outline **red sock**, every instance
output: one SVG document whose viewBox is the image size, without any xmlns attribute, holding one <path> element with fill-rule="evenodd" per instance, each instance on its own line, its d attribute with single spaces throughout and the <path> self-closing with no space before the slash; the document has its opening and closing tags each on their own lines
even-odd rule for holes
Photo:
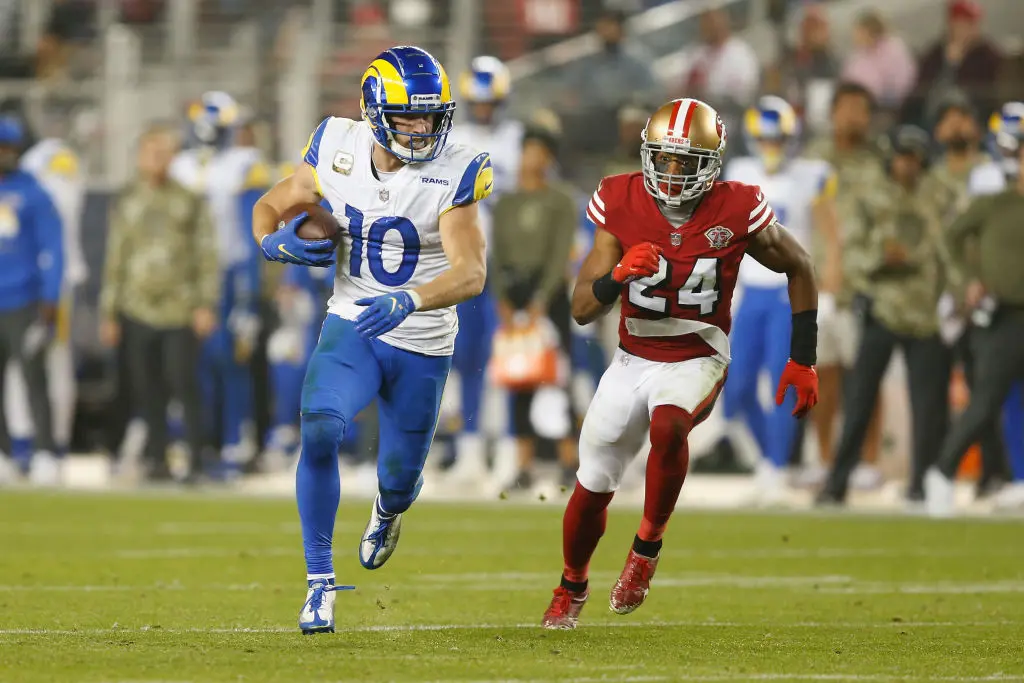
<svg viewBox="0 0 1024 683">
<path fill-rule="evenodd" d="M 566 509 L 563 520 L 563 540 L 564 576 L 567 581 L 581 583 L 587 580 L 589 563 L 599 541 L 605 530 L 607 521 L 607 508 L 614 494 L 613 492 L 603 493 L 593 493 L 577 482 Z"/>
<path fill-rule="evenodd" d="M 689 459 L 687 438 L 693 424 L 692 417 L 685 411 L 675 406 L 663 405 L 656 407 L 652 415 L 650 432 L 651 448 L 647 463 L 643 518 L 637 536 L 644 541 L 660 541 L 674 509 L 688 469 Z"/>
</svg>

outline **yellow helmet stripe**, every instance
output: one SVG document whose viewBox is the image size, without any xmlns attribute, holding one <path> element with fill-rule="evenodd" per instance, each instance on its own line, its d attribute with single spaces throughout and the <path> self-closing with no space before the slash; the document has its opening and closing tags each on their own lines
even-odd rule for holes
<svg viewBox="0 0 1024 683">
<path fill-rule="evenodd" d="M 370 76 L 376 76 L 379 86 L 383 92 L 383 101 L 389 104 L 410 104 L 404 81 L 396 67 L 384 59 L 375 59 L 364 73 L 361 79 L 361 86 Z M 448 96 L 450 100 L 450 88 Z"/>
<path fill-rule="evenodd" d="M 989 129 L 991 133 L 997 133 L 1001 130 L 1002 126 L 1002 117 L 999 112 L 995 112 L 990 116 L 989 123 Z"/>
<path fill-rule="evenodd" d="M 452 95 L 450 79 L 442 65 L 438 62 L 437 66 L 441 77 L 441 102 L 446 103 L 451 102 L 453 98 Z"/>
<path fill-rule="evenodd" d="M 749 135 L 754 138 L 758 138 L 760 134 L 761 125 L 761 112 L 756 108 L 752 108 L 747 110 L 745 117 L 745 127 L 748 134 Z"/>
</svg>

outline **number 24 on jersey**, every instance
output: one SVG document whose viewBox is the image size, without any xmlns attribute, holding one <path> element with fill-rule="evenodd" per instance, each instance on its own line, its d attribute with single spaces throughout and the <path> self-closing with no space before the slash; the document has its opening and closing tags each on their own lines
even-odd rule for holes
<svg viewBox="0 0 1024 683">
<path fill-rule="evenodd" d="M 679 306 L 699 309 L 699 316 L 712 315 L 720 298 L 720 292 L 717 288 L 718 282 L 719 258 L 698 258 L 684 284 L 676 293 L 676 301 Z M 656 292 L 664 289 L 672 280 L 672 264 L 662 256 L 659 262 L 659 271 L 653 275 L 630 282 L 628 296 L 631 303 L 646 310 L 665 315 L 669 315 L 669 297 Z"/>
</svg>

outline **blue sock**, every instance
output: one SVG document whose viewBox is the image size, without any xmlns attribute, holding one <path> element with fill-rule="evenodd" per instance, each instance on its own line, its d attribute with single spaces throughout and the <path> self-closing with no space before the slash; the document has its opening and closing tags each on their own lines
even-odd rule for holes
<svg viewBox="0 0 1024 683">
<path fill-rule="evenodd" d="M 1024 393 L 1020 382 L 1016 382 L 1012 386 L 1002 407 L 1002 420 L 1003 436 L 1011 473 L 1014 481 L 1024 481 Z"/>
<path fill-rule="evenodd" d="M 344 437 L 346 423 L 341 417 L 324 414 L 308 414 L 302 416 L 301 439 L 302 444 L 296 479 L 296 495 L 301 523 L 307 573 L 311 575 L 333 575 L 332 546 L 334 525 L 340 500 L 340 478 L 338 468 L 338 449 Z"/>
</svg>

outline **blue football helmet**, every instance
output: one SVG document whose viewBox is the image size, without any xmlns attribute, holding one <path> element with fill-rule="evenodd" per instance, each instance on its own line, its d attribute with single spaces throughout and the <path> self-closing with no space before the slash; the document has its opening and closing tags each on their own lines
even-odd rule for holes
<svg viewBox="0 0 1024 683">
<path fill-rule="evenodd" d="M 990 118 L 988 146 L 991 154 L 1007 176 L 1014 177 L 1020 173 L 1020 152 L 1021 144 L 1024 139 L 1024 102 L 1014 101 L 1004 104 L 998 112 L 994 112 Z"/>
<path fill-rule="evenodd" d="M 435 159 L 440 155 L 452 126 L 452 120 L 456 105 L 452 97 L 450 81 L 444 69 L 436 59 L 423 49 L 409 46 L 397 46 L 382 53 L 370 64 L 361 79 L 361 109 L 363 117 L 369 125 L 378 144 L 404 162 L 423 162 Z M 416 115 L 434 114 L 433 128 L 430 133 L 404 133 L 395 129 L 389 117 L 398 114 Z M 410 137 L 410 146 L 401 145 L 396 140 L 396 134 Z"/>
<path fill-rule="evenodd" d="M 211 91 L 203 94 L 199 102 L 195 102 L 190 106 L 188 114 L 191 135 L 201 145 L 223 149 L 230 145 L 236 128 L 241 118 L 239 106 L 233 97 L 223 91 Z"/>
<path fill-rule="evenodd" d="M 744 119 L 744 132 L 746 144 L 753 154 L 759 157 L 770 172 L 775 172 L 791 156 L 795 154 L 800 132 L 799 118 L 791 105 L 782 98 L 775 96 L 764 96 L 759 99 L 757 105 L 747 110 Z"/>
<path fill-rule="evenodd" d="M 511 89 L 511 77 L 508 69 L 497 57 L 487 56 L 478 56 L 472 60 L 469 70 L 461 74 L 459 82 L 460 97 L 472 103 L 486 103 L 499 104 L 507 98 Z"/>
<path fill-rule="evenodd" d="M 5 175 L 17 169 L 25 137 L 24 127 L 18 118 L 10 115 L 0 116 L 0 175 Z"/>
<path fill-rule="evenodd" d="M 25 133 L 21 122 L 17 117 L 10 115 L 0 117 L 0 145 L 15 147 L 20 147 L 24 141 Z"/>
</svg>

